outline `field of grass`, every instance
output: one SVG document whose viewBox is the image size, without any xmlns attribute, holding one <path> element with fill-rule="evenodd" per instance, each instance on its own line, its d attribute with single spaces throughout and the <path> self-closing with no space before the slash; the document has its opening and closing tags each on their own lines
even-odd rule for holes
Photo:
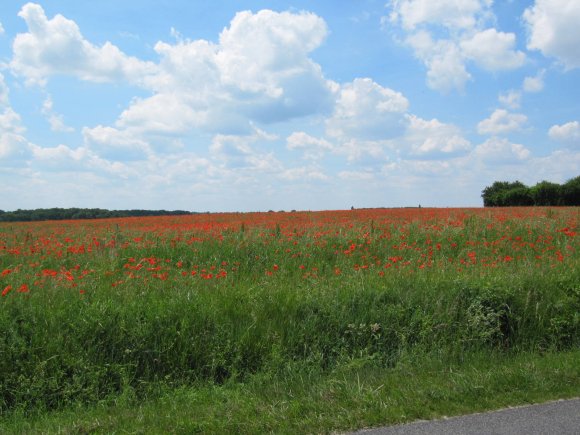
<svg viewBox="0 0 580 435">
<path fill-rule="evenodd" d="M 0 430 L 11 432 L 112 432 L 118 428 L 135 433 L 155 426 L 161 431 L 198 432 L 326 432 L 580 394 L 580 260 L 577 232 L 579 208 L 516 208 L 508 209 L 383 209 L 319 212 L 228 214 L 0 224 Z"/>
</svg>

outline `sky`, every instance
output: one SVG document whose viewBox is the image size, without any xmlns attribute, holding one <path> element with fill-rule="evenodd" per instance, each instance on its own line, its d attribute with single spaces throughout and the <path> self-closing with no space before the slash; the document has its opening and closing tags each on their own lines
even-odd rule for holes
<svg viewBox="0 0 580 435">
<path fill-rule="evenodd" d="M 96 2 L 57 0 L 30 2 L 3 0 L 0 10 L 0 210 L 62 207 L 212 211 L 324 210 L 370 207 L 481 207 L 481 191 L 495 181 L 521 181 L 531 186 L 543 180 L 561 183 L 580 174 L 580 4 L 579 0 L 437 0 L 205 1 L 103 0 Z"/>
</svg>

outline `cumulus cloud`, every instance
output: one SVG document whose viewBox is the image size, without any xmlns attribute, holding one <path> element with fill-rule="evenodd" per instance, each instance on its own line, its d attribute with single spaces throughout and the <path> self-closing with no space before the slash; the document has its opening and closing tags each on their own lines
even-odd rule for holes
<svg viewBox="0 0 580 435">
<path fill-rule="evenodd" d="M 360 181 L 367 182 L 375 179 L 376 175 L 372 170 L 364 170 L 362 171 L 341 171 L 338 173 L 338 177 L 343 180 L 348 181 Z"/>
<path fill-rule="evenodd" d="M 480 122 L 477 127 L 478 134 L 488 134 L 492 135 L 503 134 L 522 129 L 524 125 L 527 121 L 527 117 L 523 114 L 511 113 L 504 109 L 496 109 L 490 116 L 490 117 Z"/>
<path fill-rule="evenodd" d="M 538 50 L 545 56 L 554 58 L 563 64 L 566 69 L 571 69 L 580 67 L 580 31 L 578 24 L 580 20 L 580 2 L 573 0 L 536 0 L 534 5 L 526 9 L 523 16 L 528 32 L 527 48 L 531 50 Z"/>
<path fill-rule="evenodd" d="M 445 93 L 455 90 L 462 91 L 471 77 L 467 67 L 468 62 L 472 62 L 484 69 L 490 71 L 512 70 L 520 67 L 524 64 L 526 57 L 524 53 L 515 49 L 516 43 L 516 34 L 501 32 L 493 27 L 485 28 L 488 23 L 494 23 L 494 16 L 491 10 L 492 0 L 447 0 L 440 1 L 420 0 L 393 0 L 390 2 L 391 12 L 389 18 L 390 24 L 399 25 L 405 34 L 403 41 L 414 50 L 415 56 L 423 62 L 427 68 L 427 85 L 433 89 Z"/>
<path fill-rule="evenodd" d="M 392 11 L 389 19 L 394 22 L 400 22 L 405 29 L 412 30 L 422 24 L 434 24 L 455 29 L 468 29 L 475 26 L 478 20 L 480 15 L 485 14 L 491 5 L 491 1 L 487 0 L 441 0 L 437 1 L 427 0 L 391 0 Z"/>
<path fill-rule="evenodd" d="M 529 158 L 531 154 L 529 150 L 520 144 L 513 143 L 504 138 L 492 137 L 476 147 L 474 150 L 473 154 L 475 158 L 489 164 L 511 164 L 523 161 Z"/>
<path fill-rule="evenodd" d="M 23 160 L 29 157 L 30 150 L 28 141 L 21 135 L 8 132 L 2 132 L 0 135 L 0 166 L 3 166 L 4 162 L 9 160 L 11 161 Z"/>
<path fill-rule="evenodd" d="M 302 150 L 305 159 L 313 160 L 317 160 L 324 156 L 328 152 L 332 151 L 334 147 L 330 142 L 325 139 L 314 137 L 304 132 L 300 131 L 301 132 L 295 132 L 286 138 L 287 143 L 286 146 L 289 150 Z"/>
<path fill-rule="evenodd" d="M 544 80 L 545 70 L 540 70 L 536 76 L 530 77 L 525 77 L 522 85 L 522 89 L 526 92 L 530 93 L 534 93 L 542 91 L 544 87 Z"/>
<path fill-rule="evenodd" d="M 306 72 L 310 74 L 318 68 L 308 58 L 308 54 L 323 42 L 327 34 L 327 29 L 324 20 L 312 13 L 303 12 L 298 14 L 287 12 L 278 13 L 270 10 L 263 10 L 255 14 L 249 11 L 240 12 L 235 15 L 228 28 L 224 29 L 220 35 L 220 49 L 217 54 L 216 61 L 220 71 L 222 80 L 226 85 L 231 85 L 243 92 L 260 93 L 276 98 L 284 94 L 284 83 L 289 78 Z"/>
<path fill-rule="evenodd" d="M 201 127 L 207 119 L 207 115 L 208 109 L 202 108 L 197 108 L 189 102 L 183 95 L 166 93 L 160 93 L 147 98 L 138 98 L 134 99 L 129 107 L 121 113 L 117 122 L 117 126 L 121 128 L 130 128 L 137 129 L 142 133 L 157 133 L 176 134 L 185 132 L 192 129 Z"/>
<path fill-rule="evenodd" d="M 454 41 L 446 39 L 434 40 L 429 32 L 425 31 L 419 31 L 406 38 L 406 43 L 414 49 L 416 57 L 425 63 L 427 70 L 427 83 L 430 88 L 444 93 L 448 93 L 453 90 L 463 90 L 467 82 L 471 79 L 471 75 L 466 71 L 465 60 L 457 43 Z"/>
<path fill-rule="evenodd" d="M 0 36 L 4 34 L 5 31 L 1 22 L 0 23 Z"/>
<path fill-rule="evenodd" d="M 400 135 L 405 127 L 405 113 L 409 106 L 408 100 L 400 93 L 388 88 L 383 87 L 368 78 L 359 78 L 350 83 L 343 84 L 340 88 L 332 116 L 326 122 L 326 129 L 328 136 L 345 139 L 354 137 L 363 140 L 386 140 Z"/>
<path fill-rule="evenodd" d="M 49 20 L 40 4 L 26 3 L 18 14 L 27 24 L 28 32 L 18 34 L 14 40 L 13 47 L 13 58 L 9 64 L 13 72 L 26 78 L 27 82 L 43 85 L 49 76 L 57 74 L 71 75 L 83 80 L 106 82 L 122 80 L 127 80 L 133 83 L 141 83 L 146 76 L 156 72 L 156 65 L 126 55 L 115 46 L 109 42 L 99 47 L 92 44 L 84 38 L 75 22 L 67 19 L 60 14 Z"/>
<path fill-rule="evenodd" d="M 477 33 L 470 37 L 461 41 L 460 46 L 466 58 L 472 60 L 483 68 L 492 71 L 508 70 L 518 68 L 524 64 L 526 56 L 523 52 L 514 50 L 515 42 L 515 34 L 511 33 L 498 32 L 494 27 Z"/>
<path fill-rule="evenodd" d="M 122 160 L 126 161 L 137 160 L 145 160 L 152 156 L 153 151 L 149 143 L 145 140 L 141 138 L 139 134 L 135 134 L 129 130 L 118 129 L 113 127 L 99 125 L 93 128 L 84 127 L 82 131 L 85 146 L 105 158 L 116 160 Z"/>
<path fill-rule="evenodd" d="M 516 109 L 520 107 L 521 100 L 522 94 L 520 91 L 515 90 L 511 90 L 504 94 L 500 94 L 498 98 L 499 102 L 507 107 L 512 109 Z"/>
<path fill-rule="evenodd" d="M 153 96 L 134 100 L 118 119 L 116 127 L 166 134 L 182 133 L 194 129 L 201 129 L 212 133 L 231 134 L 252 134 L 252 122 L 267 124 L 295 118 L 331 112 L 337 85 L 323 77 L 321 67 L 310 59 L 309 53 L 322 43 L 328 32 L 324 20 L 311 13 L 278 13 L 268 10 L 256 12 L 239 12 L 219 35 L 219 44 L 201 40 L 179 40 L 174 44 L 159 41 L 154 47 L 160 58 L 157 73 L 146 77 L 145 86 L 153 91 Z"/>
<path fill-rule="evenodd" d="M 250 171 L 253 173 L 269 173 L 280 172 L 283 168 L 282 163 L 274 156 L 273 152 L 256 149 L 253 145 L 265 141 L 271 141 L 278 138 L 275 136 L 269 135 L 260 130 L 256 129 L 252 135 L 225 135 L 221 134 L 215 135 L 210 146 L 209 150 L 215 164 L 223 169 L 232 169 L 240 171 Z"/>
<path fill-rule="evenodd" d="M 405 141 L 409 143 L 411 148 L 410 154 L 417 156 L 447 156 L 465 152 L 471 149 L 471 143 L 462 136 L 460 129 L 453 125 L 443 123 L 436 119 L 429 120 L 425 120 L 413 115 L 408 116 L 409 123 L 405 137 Z"/>
<path fill-rule="evenodd" d="M 321 169 L 317 167 L 299 167 L 297 168 L 292 168 L 284 170 L 283 172 L 279 174 L 279 178 L 290 181 L 299 180 L 318 180 L 323 181 L 328 179 L 329 177 L 323 173 Z"/>
<path fill-rule="evenodd" d="M 580 123 L 577 121 L 573 121 L 560 125 L 556 125 L 552 126 L 549 130 L 549 136 L 554 140 L 572 143 L 576 144 L 580 144 Z"/>
<path fill-rule="evenodd" d="M 14 111 L 10 106 L 6 106 L 0 109 L 0 134 L 14 133 L 17 134 L 24 132 L 24 128 L 21 123 L 21 119 L 19 114 Z"/>
<path fill-rule="evenodd" d="M 20 115 L 14 111 L 10 104 L 9 95 L 9 90 L 4 80 L 4 76 L 0 73 L 0 167 L 3 161 L 21 161 L 30 155 L 30 148 L 28 142 L 23 135 L 25 129 L 22 123 Z"/>
<path fill-rule="evenodd" d="M 70 127 L 65 124 L 64 119 L 62 115 L 54 112 L 53 107 L 53 103 L 52 99 L 49 94 L 43 103 L 41 111 L 42 113 L 47 119 L 50 125 L 51 131 L 64 132 L 73 132 L 74 128 Z"/>
</svg>

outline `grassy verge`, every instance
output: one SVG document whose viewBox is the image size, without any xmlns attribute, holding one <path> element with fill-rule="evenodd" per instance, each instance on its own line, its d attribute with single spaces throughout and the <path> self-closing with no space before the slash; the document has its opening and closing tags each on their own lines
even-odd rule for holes
<svg viewBox="0 0 580 435">
<path fill-rule="evenodd" d="M 129 395 L 96 406 L 26 417 L 14 415 L 0 424 L 2 433 L 287 433 L 320 433 L 345 432 L 366 427 L 455 415 L 580 395 L 580 350 L 562 353 L 505 355 L 473 354 L 460 363 L 452 363 L 436 358 L 421 362 L 407 360 L 390 369 L 379 368 L 364 360 L 353 360 L 326 374 L 319 371 L 293 370 L 273 377 L 257 375 L 242 383 L 191 386 L 158 392 L 156 399 L 137 401 Z"/>
</svg>

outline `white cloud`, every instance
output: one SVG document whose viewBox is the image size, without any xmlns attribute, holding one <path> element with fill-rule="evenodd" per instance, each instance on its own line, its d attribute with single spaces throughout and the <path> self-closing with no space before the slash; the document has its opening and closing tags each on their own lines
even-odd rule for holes
<svg viewBox="0 0 580 435">
<path fill-rule="evenodd" d="M 545 70 L 540 70 L 536 76 L 532 77 L 525 77 L 522 87 L 525 92 L 531 93 L 540 92 L 544 87 L 544 80 Z"/>
<path fill-rule="evenodd" d="M 267 135 L 256 129 L 252 135 L 225 135 L 221 134 L 215 135 L 209 148 L 212 159 L 216 166 L 225 169 L 237 171 L 249 171 L 254 174 L 259 173 L 273 173 L 283 171 L 283 164 L 276 158 L 272 152 L 255 149 L 254 144 L 274 140 L 278 137 Z"/>
<path fill-rule="evenodd" d="M 471 146 L 470 142 L 463 137 L 459 129 L 455 126 L 449 124 L 445 124 L 436 119 L 428 121 L 412 115 L 408 115 L 409 125 L 405 137 L 405 141 L 409 143 L 411 147 L 410 154 L 418 156 L 450 155 L 464 152 L 470 150 Z"/>
<path fill-rule="evenodd" d="M 457 161 L 437 160 L 402 160 L 395 163 L 386 165 L 383 169 L 384 172 L 393 175 L 397 174 L 400 177 L 406 178 L 407 183 L 414 184 L 418 178 L 428 179 L 432 180 L 439 177 L 453 175 L 453 171 L 457 169 Z"/>
<path fill-rule="evenodd" d="M 85 146 L 92 150 L 102 157 L 117 160 L 147 160 L 154 152 L 148 142 L 140 138 L 140 135 L 128 130 L 121 130 L 116 128 L 99 125 L 93 128 L 83 128 L 82 132 Z"/>
<path fill-rule="evenodd" d="M 477 24 L 479 15 L 484 14 L 490 8 L 492 1 L 486 0 L 391 0 L 392 11 L 390 17 L 391 21 L 396 22 L 400 22 L 403 27 L 408 30 L 414 30 L 418 25 L 429 24 L 437 24 L 448 28 L 461 29 L 467 29 L 472 28 Z"/>
<path fill-rule="evenodd" d="M 3 26 L 1 22 L 0 23 L 0 36 L 4 34 L 5 31 Z"/>
<path fill-rule="evenodd" d="M 349 163 L 356 163 L 370 166 L 371 165 L 375 165 L 388 159 L 388 155 L 386 147 L 388 141 L 350 139 L 341 143 L 336 147 L 335 152 L 336 154 L 346 156 Z"/>
<path fill-rule="evenodd" d="M 2 134 L 13 133 L 18 134 L 24 132 L 24 128 L 21 123 L 21 119 L 19 115 L 9 106 L 0 109 L 0 135 Z"/>
<path fill-rule="evenodd" d="M 521 178 L 534 177 L 528 182 L 535 183 L 542 180 L 548 180 L 560 183 L 563 183 L 578 175 L 578 169 L 580 166 L 580 153 L 572 150 L 567 150 L 557 150 L 547 156 L 534 158 L 530 163 L 528 167 L 525 167 Z"/>
<path fill-rule="evenodd" d="M 311 13 L 280 13 L 264 10 L 254 14 L 250 12 L 240 12 L 222 32 L 218 44 L 202 40 L 191 41 L 180 39 L 174 44 L 159 42 L 154 47 L 160 58 L 157 73 L 144 78 L 144 85 L 155 93 L 151 97 L 135 99 L 117 120 L 117 128 L 130 128 L 139 133 L 174 134 L 200 129 L 215 133 L 239 135 L 252 133 L 252 122 L 269 123 L 331 112 L 337 85 L 325 79 L 319 66 L 309 58 L 309 53 L 321 44 L 327 33 L 326 25 L 322 19 Z"/>
<path fill-rule="evenodd" d="M 448 93 L 455 89 L 461 91 L 464 89 L 466 83 L 471 79 L 471 75 L 467 71 L 460 52 L 455 44 L 448 41 L 439 41 L 433 55 L 424 61 L 428 67 L 427 78 L 427 82 L 430 88 L 440 91 L 444 93 Z"/>
<path fill-rule="evenodd" d="M 405 119 L 404 114 L 408 108 L 409 102 L 402 94 L 391 89 L 383 87 L 368 78 L 360 78 L 341 86 L 333 114 L 326 122 L 326 129 L 329 136 L 342 139 L 357 138 L 363 140 L 384 140 L 398 136 L 402 133 L 405 125 Z"/>
<path fill-rule="evenodd" d="M 523 161 L 529 158 L 531 154 L 529 150 L 520 144 L 513 143 L 504 138 L 492 137 L 476 147 L 473 153 L 474 157 L 488 164 L 511 164 Z"/>
<path fill-rule="evenodd" d="M 338 173 L 338 177 L 343 180 L 350 181 L 362 181 L 366 182 L 375 179 L 376 175 L 372 170 L 367 170 L 365 171 L 342 171 Z"/>
<path fill-rule="evenodd" d="M 54 112 L 53 109 L 53 103 L 52 99 L 49 94 L 45 99 L 41 110 L 42 114 L 46 117 L 50 125 L 52 131 L 65 132 L 70 132 L 74 131 L 74 128 L 70 127 L 65 124 L 63 116 Z"/>
<path fill-rule="evenodd" d="M 523 52 L 514 50 L 515 42 L 515 34 L 511 33 L 498 32 L 495 28 L 490 28 L 483 31 L 478 32 L 468 39 L 464 39 L 460 42 L 460 46 L 465 57 L 473 61 L 485 69 L 491 71 L 508 70 L 518 68 L 524 64 L 526 56 Z"/>
<path fill-rule="evenodd" d="M 427 83 L 430 88 L 444 93 L 448 93 L 453 90 L 463 90 L 467 81 L 471 80 L 471 75 L 467 72 L 464 59 L 460 49 L 455 41 L 446 39 L 433 40 L 429 32 L 425 31 L 420 31 L 410 35 L 405 42 L 413 48 L 418 59 L 424 62 L 427 68 Z"/>
<path fill-rule="evenodd" d="M 44 148 L 36 145 L 32 145 L 32 157 L 36 160 L 36 164 L 40 164 L 43 170 L 50 169 L 57 169 L 78 168 L 78 166 L 82 161 L 91 157 L 90 151 L 85 148 L 72 149 L 62 144 L 55 147 L 48 147 Z"/>
<path fill-rule="evenodd" d="M 49 20 L 41 6 L 33 3 L 27 3 L 22 8 L 18 15 L 25 20 L 28 27 L 28 32 L 18 34 L 14 40 L 13 47 L 13 58 L 9 65 L 13 72 L 26 78 L 28 83 L 44 84 L 50 75 L 61 74 L 71 75 L 83 80 L 102 82 L 122 80 L 127 80 L 133 83 L 141 83 L 145 76 L 156 72 L 156 66 L 150 62 L 144 62 L 126 55 L 108 41 L 101 47 L 94 46 L 84 38 L 75 22 L 67 19 L 60 14 Z"/>
<path fill-rule="evenodd" d="M 290 150 L 302 150 L 304 154 L 305 159 L 315 160 L 319 159 L 334 148 L 332 144 L 326 140 L 321 138 L 316 138 L 300 131 L 301 132 L 295 132 L 286 138 L 287 143 L 286 147 Z"/>
<path fill-rule="evenodd" d="M 406 35 L 402 40 L 414 50 L 415 56 L 423 62 L 427 68 L 427 83 L 430 88 L 445 93 L 455 90 L 462 91 L 471 77 L 467 67 L 468 62 L 472 62 L 489 71 L 513 70 L 520 67 L 524 64 L 526 57 L 524 53 L 515 49 L 516 43 L 515 34 L 502 32 L 488 25 L 496 21 L 491 9 L 492 0 L 444 0 L 440 1 L 422 0 L 392 0 L 390 4 L 391 8 L 390 20 L 392 24 L 399 25 Z"/>
<path fill-rule="evenodd" d="M 0 167 L 3 166 L 4 161 L 10 160 L 12 162 L 18 160 L 23 160 L 29 157 L 30 151 L 30 147 L 28 141 L 21 135 L 9 132 L 0 132 Z"/>
<path fill-rule="evenodd" d="M 576 0 L 536 0 L 534 5 L 526 9 L 523 15 L 528 31 L 528 39 L 527 48 L 531 50 L 540 50 L 544 56 L 556 58 L 560 62 L 568 69 L 580 67 L 580 31 L 580 3 Z"/>
<path fill-rule="evenodd" d="M 318 68 L 308 58 L 308 54 L 323 42 L 327 34 L 326 22 L 314 14 L 305 12 L 295 14 L 288 12 L 277 13 L 270 10 L 263 10 L 255 14 L 249 11 L 239 12 L 232 20 L 229 27 L 224 29 L 220 35 L 220 49 L 217 54 L 216 61 L 220 71 L 222 80 L 226 86 L 233 86 L 243 92 L 262 93 L 274 98 L 281 97 L 284 93 L 284 84 L 287 80 L 305 73 L 310 74 Z"/>
<path fill-rule="evenodd" d="M 144 99 L 134 99 L 130 106 L 121 113 L 117 122 L 117 126 L 121 128 L 131 128 L 139 130 L 142 133 L 158 133 L 173 134 L 182 133 L 201 126 L 207 121 L 208 109 L 202 108 L 196 110 L 193 104 L 189 104 L 187 98 L 182 95 L 170 93 L 160 93 Z"/>
<path fill-rule="evenodd" d="M 549 130 L 549 134 L 550 138 L 560 141 L 573 143 L 580 144 L 580 122 L 576 121 L 572 121 L 561 125 L 556 125 L 552 126 Z"/>
<path fill-rule="evenodd" d="M 283 171 L 279 176 L 279 178 L 290 181 L 299 180 L 327 180 L 329 177 L 322 172 L 320 168 L 314 167 L 300 167 L 296 168 L 291 168 Z"/>
<path fill-rule="evenodd" d="M 492 135 L 503 134 L 522 129 L 524 125 L 527 121 L 527 117 L 523 114 L 511 113 L 504 109 L 496 109 L 490 116 L 490 117 L 480 122 L 477 127 L 478 134 L 488 134 Z"/>
<path fill-rule="evenodd" d="M 0 166 L 7 161 L 13 162 L 22 161 L 30 155 L 30 146 L 28 142 L 22 134 L 26 131 L 22 124 L 20 115 L 14 111 L 10 104 L 9 95 L 9 90 L 4 80 L 4 76 L 0 72 Z"/>
<path fill-rule="evenodd" d="M 499 102 L 509 108 L 514 109 L 519 109 L 522 95 L 521 91 L 511 90 L 504 94 L 500 94 L 498 98 Z"/>
</svg>

